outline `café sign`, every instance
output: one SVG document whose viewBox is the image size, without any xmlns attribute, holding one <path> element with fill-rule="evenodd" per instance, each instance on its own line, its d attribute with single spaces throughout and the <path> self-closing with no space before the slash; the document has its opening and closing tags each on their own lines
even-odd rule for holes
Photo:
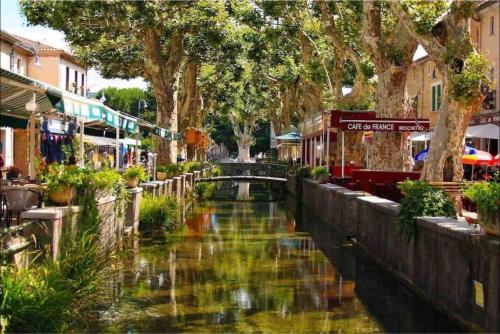
<svg viewBox="0 0 500 334">
<path fill-rule="evenodd" d="M 429 130 L 430 124 L 429 119 L 407 119 L 385 118 L 380 118 L 376 119 L 340 119 L 339 128 L 344 131 L 363 131 L 386 132 L 420 132 Z"/>
</svg>

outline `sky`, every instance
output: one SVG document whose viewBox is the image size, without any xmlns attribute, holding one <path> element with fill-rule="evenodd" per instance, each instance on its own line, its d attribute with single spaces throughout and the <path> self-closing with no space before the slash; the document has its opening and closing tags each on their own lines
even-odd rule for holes
<svg viewBox="0 0 500 334">
<path fill-rule="evenodd" d="M 28 26 L 24 17 L 21 13 L 17 0 L 0 0 L 1 24 L 1 29 L 10 33 L 59 48 L 70 51 L 68 46 L 64 38 L 64 33 L 48 28 L 40 26 Z M 143 78 L 138 78 L 130 80 L 114 79 L 103 79 L 95 69 L 88 70 L 88 87 L 92 93 L 104 88 L 109 87 L 137 87 L 145 89 L 147 85 Z M 423 48 L 419 46 L 414 56 L 414 60 L 422 57 L 427 54 Z"/>
<path fill-rule="evenodd" d="M 0 0 L 0 14 L 1 12 L 0 22 L 1 30 L 16 35 L 69 51 L 68 44 L 65 42 L 64 33 L 48 28 L 40 26 L 28 26 L 26 20 L 20 11 L 18 0 Z M 109 87 L 118 87 L 122 88 L 129 87 L 137 87 L 145 89 L 147 85 L 143 78 L 138 78 L 130 80 L 114 79 L 105 79 L 100 76 L 99 72 L 94 69 L 88 69 L 88 87 L 92 93 L 104 88 Z"/>
</svg>

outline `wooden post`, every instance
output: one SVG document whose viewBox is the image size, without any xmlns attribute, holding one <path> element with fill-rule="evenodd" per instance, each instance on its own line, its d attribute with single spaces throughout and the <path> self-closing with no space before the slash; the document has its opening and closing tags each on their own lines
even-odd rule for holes
<svg viewBox="0 0 500 334">
<path fill-rule="evenodd" d="M 36 129 L 35 128 L 35 124 L 36 118 L 33 112 L 30 114 L 29 121 L 29 160 L 28 158 L 29 163 L 29 167 L 28 171 L 29 177 L 30 180 L 34 180 L 36 176 L 35 165 L 34 167 L 35 159 L 35 133 Z"/>
<path fill-rule="evenodd" d="M 119 139 L 120 131 L 119 126 L 117 126 L 115 127 L 116 131 L 116 139 L 115 146 L 116 144 L 115 162 L 115 167 L 118 171 L 119 170 L 120 162 L 120 154 L 121 156 L 120 148 L 120 144 Z"/>
<path fill-rule="evenodd" d="M 85 166 L 85 162 L 84 159 L 85 155 L 84 148 L 84 119 L 82 118 L 80 118 L 80 126 L 79 145 L 79 154 L 80 166 L 83 167 Z"/>
<path fill-rule="evenodd" d="M 344 131 L 342 131 L 341 134 L 341 175 L 343 179 L 344 177 L 344 169 L 345 165 L 344 146 Z"/>
<path fill-rule="evenodd" d="M 136 165 L 139 165 L 140 163 L 140 158 L 139 145 L 139 141 L 140 133 L 139 131 L 136 135 L 135 147 Z"/>
</svg>

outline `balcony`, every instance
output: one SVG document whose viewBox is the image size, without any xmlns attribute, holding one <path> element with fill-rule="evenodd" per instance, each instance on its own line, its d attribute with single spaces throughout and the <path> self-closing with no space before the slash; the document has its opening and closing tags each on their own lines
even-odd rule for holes
<svg viewBox="0 0 500 334">
<path fill-rule="evenodd" d="M 488 93 L 485 98 L 482 105 L 483 106 L 483 110 L 495 110 L 496 108 L 496 90 L 493 90 Z"/>
</svg>

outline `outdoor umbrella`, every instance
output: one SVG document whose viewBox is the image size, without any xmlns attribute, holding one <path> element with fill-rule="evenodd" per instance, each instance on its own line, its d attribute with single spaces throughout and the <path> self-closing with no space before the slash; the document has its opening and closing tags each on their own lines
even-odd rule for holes
<svg viewBox="0 0 500 334">
<path fill-rule="evenodd" d="M 493 159 L 491 164 L 494 165 L 500 165 L 500 154 L 497 154 Z"/>
<path fill-rule="evenodd" d="M 427 157 L 428 153 L 428 147 L 417 154 L 414 158 L 415 162 L 420 161 L 425 161 Z M 466 146 L 464 151 L 465 151 L 464 153 L 466 156 L 475 154 L 475 153 L 477 150 L 472 147 L 468 146 Z"/>
<path fill-rule="evenodd" d="M 462 164 L 478 165 L 487 164 L 491 164 L 493 160 L 493 156 L 489 153 L 484 151 L 479 150 L 475 150 L 475 152 L 471 154 L 467 154 L 462 157 Z"/>
</svg>

